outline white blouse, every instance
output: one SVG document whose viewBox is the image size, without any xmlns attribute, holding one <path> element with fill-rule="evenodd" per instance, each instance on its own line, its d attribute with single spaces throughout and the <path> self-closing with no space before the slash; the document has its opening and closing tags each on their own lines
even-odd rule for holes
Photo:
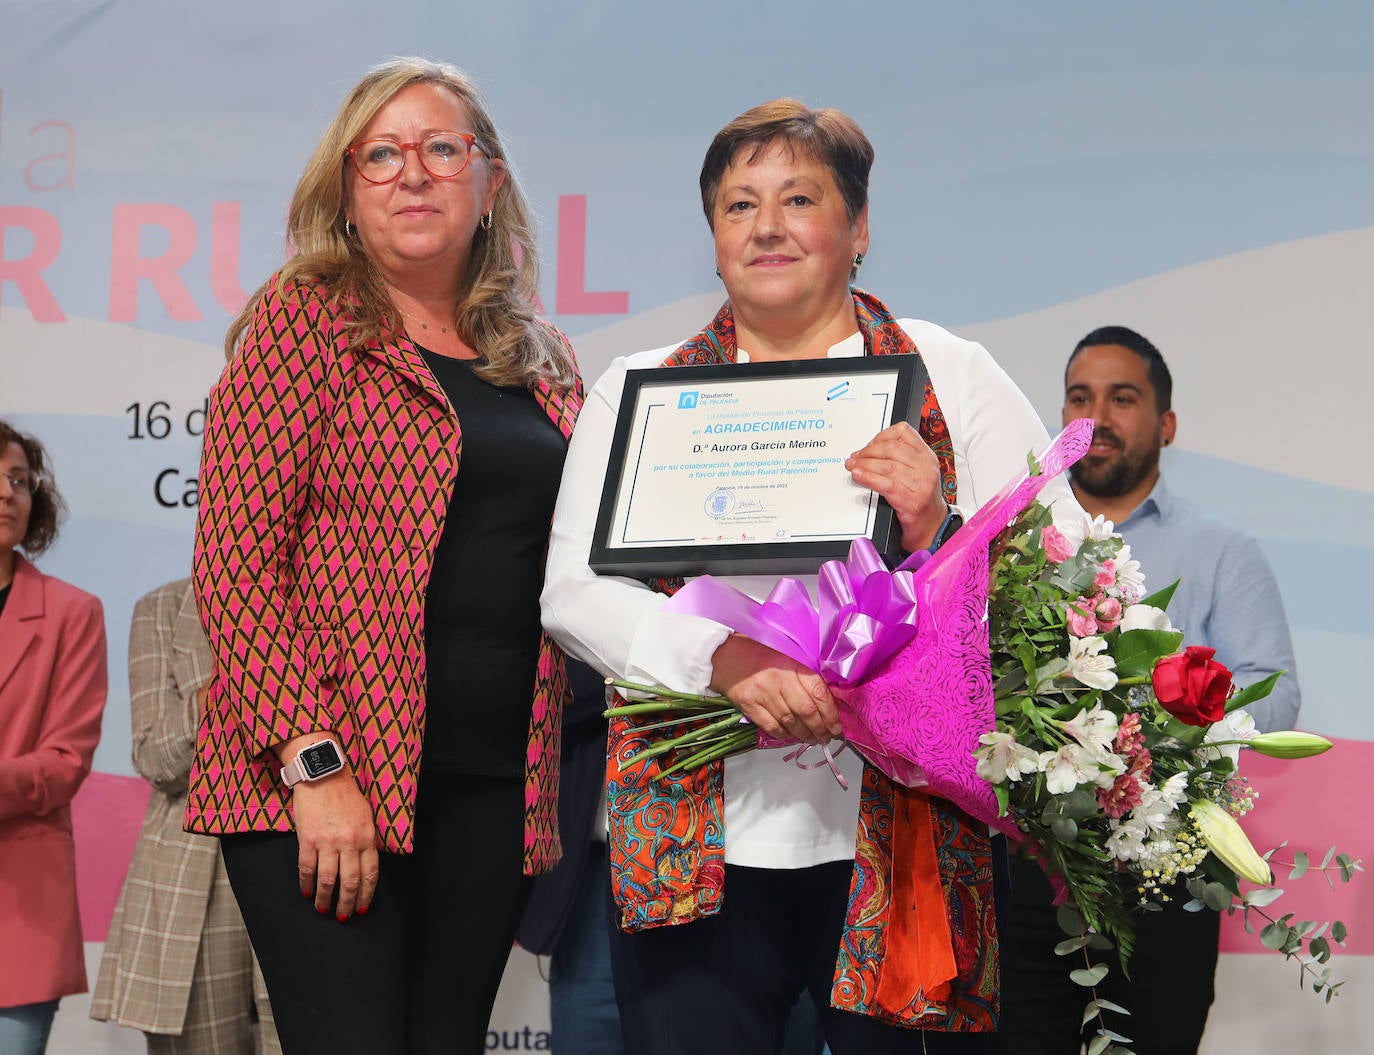
<svg viewBox="0 0 1374 1055">
<path fill-rule="evenodd" d="M 695 693 L 709 692 L 712 655 L 731 630 L 707 618 L 663 611 L 667 598 L 634 579 L 597 575 L 587 565 L 626 370 L 658 367 L 676 348 L 671 346 L 616 359 L 596 384 L 580 414 L 568 452 L 552 530 L 545 587 L 541 599 L 544 626 L 567 651 L 605 674 Z M 825 766 L 808 771 L 782 760 L 783 751 L 754 751 L 727 760 L 725 774 L 726 862 L 751 867 L 795 869 L 854 857 L 862 760 L 851 750 L 836 759 L 850 786 L 843 790 Z M 1027 452 L 1039 452 L 1049 440 L 1046 431 L 1026 398 L 982 346 L 922 320 L 899 320 L 921 353 L 949 429 L 955 455 L 958 507 L 967 517 L 1025 467 Z M 722 580 L 760 600 L 777 581 L 771 576 L 736 576 Z M 1070 487 L 1062 476 L 1047 484 L 1040 501 L 1077 511 Z M 863 355 L 862 335 L 857 333 L 829 349 L 831 358 Z M 815 597 L 815 575 L 801 578 Z"/>
</svg>

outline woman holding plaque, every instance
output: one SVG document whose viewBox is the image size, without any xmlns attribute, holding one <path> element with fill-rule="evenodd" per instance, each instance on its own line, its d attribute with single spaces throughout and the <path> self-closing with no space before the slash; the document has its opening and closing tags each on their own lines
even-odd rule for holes
<svg viewBox="0 0 1374 1055">
<path fill-rule="evenodd" d="M 209 401 L 193 572 L 198 606 L 216 664 L 202 715 L 187 808 L 187 829 L 220 836 L 225 866 L 263 972 L 285 1053 L 479 1052 L 532 874 L 549 870 L 559 857 L 556 815 L 561 709 L 567 686 L 562 652 L 540 631 L 538 597 L 559 472 L 582 393 L 573 356 L 564 335 L 532 314 L 537 266 L 530 211 L 481 94 L 459 70 L 419 59 L 396 59 L 371 70 L 350 92 L 307 163 L 289 207 L 291 259 L 257 291 L 228 332 L 229 362 Z"/>
<path fill-rule="evenodd" d="M 612 892 L 619 910 L 612 959 L 629 1052 L 774 1052 L 787 1011 L 804 988 L 816 998 L 833 1055 L 920 1051 L 980 1052 L 997 1016 L 992 853 L 986 829 L 943 801 L 895 784 L 850 751 L 837 756 L 847 790 L 822 769 L 804 772 L 772 751 L 755 751 L 659 781 L 654 761 L 621 772 L 613 759 L 629 723 L 613 723 L 608 787 Z M 874 148 L 851 117 L 784 98 L 748 110 L 716 134 L 699 174 L 702 202 L 728 300 L 706 329 L 680 344 L 615 361 L 590 395 L 571 444 L 555 519 L 543 605 L 544 625 L 564 647 L 606 673 L 693 693 L 725 693 L 765 735 L 823 744 L 841 731 L 834 701 L 820 675 L 711 619 L 663 609 L 682 579 L 633 580 L 594 574 L 588 563 L 603 478 L 627 369 L 899 354 L 920 355 L 929 376 L 919 414 L 882 430 L 843 463 L 855 487 L 881 494 L 894 510 L 907 552 L 932 547 L 1016 473 L 1048 437 L 1029 403 L 983 348 L 927 322 L 896 318 L 878 298 L 851 285 L 871 245 L 867 186 Z M 759 599 L 775 584 L 772 577 L 730 576 L 725 580 Z M 1045 491 L 1046 502 L 1069 494 L 1058 480 Z M 914 926 L 909 901 L 921 903 Z"/>
</svg>

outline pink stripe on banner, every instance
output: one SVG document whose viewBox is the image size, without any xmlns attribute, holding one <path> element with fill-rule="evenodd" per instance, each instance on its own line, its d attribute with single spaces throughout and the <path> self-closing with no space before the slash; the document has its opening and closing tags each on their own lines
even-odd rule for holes
<svg viewBox="0 0 1374 1055">
<path fill-rule="evenodd" d="M 92 771 L 72 802 L 78 890 L 83 936 L 86 941 L 101 942 L 105 941 L 114 908 L 132 857 L 151 789 L 144 779 Z"/>
<path fill-rule="evenodd" d="M 1275 918 L 1294 912 L 1296 920 L 1343 921 L 1351 931 L 1347 946 L 1336 953 L 1374 954 L 1374 895 L 1371 891 L 1371 874 L 1374 870 L 1374 828 L 1369 819 L 1371 800 L 1368 781 L 1374 770 L 1374 741 L 1336 740 L 1334 748 L 1319 757 L 1297 760 L 1275 760 L 1250 752 L 1241 752 L 1241 772 L 1260 793 L 1254 808 L 1241 822 L 1256 848 L 1262 855 L 1287 838 L 1288 844 L 1270 857 L 1277 884 L 1286 893 L 1265 910 Z M 1221 948 L 1222 952 L 1264 953 L 1257 937 L 1265 921 L 1251 914 L 1256 934 L 1246 934 L 1240 913 L 1222 920 Z M 1314 870 L 1332 845 L 1340 852 L 1363 860 L 1366 869 L 1345 885 L 1334 872 L 1335 890 Z M 1293 854 L 1305 850 L 1314 868 L 1299 880 L 1288 880 Z"/>
</svg>

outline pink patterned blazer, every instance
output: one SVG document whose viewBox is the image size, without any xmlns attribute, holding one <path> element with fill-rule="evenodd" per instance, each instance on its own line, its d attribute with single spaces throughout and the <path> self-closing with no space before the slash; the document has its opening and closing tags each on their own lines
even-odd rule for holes
<svg viewBox="0 0 1374 1055">
<path fill-rule="evenodd" d="M 213 390 L 205 430 L 193 578 L 198 607 L 217 665 L 200 726 L 186 814 L 187 830 L 209 834 L 292 829 L 292 821 L 272 745 L 309 732 L 330 731 L 340 739 L 364 794 L 373 808 L 381 850 L 410 853 L 425 711 L 426 677 L 423 618 L 429 574 L 462 456 L 460 423 L 417 349 L 402 333 L 355 349 L 322 290 L 271 280 L 238 352 Z M 547 636 L 541 638 L 526 762 L 525 871 L 547 871 L 560 857 L 556 815 L 561 715 L 567 687 L 563 655 Z M 541 383 L 533 394 L 567 438 L 582 402 L 581 385 L 565 392 Z"/>
</svg>

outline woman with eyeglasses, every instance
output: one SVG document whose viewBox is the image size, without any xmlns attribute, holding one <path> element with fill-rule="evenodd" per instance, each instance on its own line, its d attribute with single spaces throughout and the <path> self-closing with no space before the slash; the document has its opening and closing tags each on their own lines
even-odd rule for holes
<svg viewBox="0 0 1374 1055">
<path fill-rule="evenodd" d="M 54 485 L 43 444 L 0 419 L 0 951 L 0 1051 L 8 1055 L 42 1054 L 60 997 L 87 991 L 76 881 L 70 803 L 91 768 L 106 698 L 107 664 L 102 605 L 96 597 L 38 570 L 31 562 L 53 545 L 65 507 Z"/>
<path fill-rule="evenodd" d="M 559 725 L 566 681 L 563 655 L 540 630 L 538 599 L 548 532 L 567 440 L 582 397 L 573 354 L 564 335 L 532 314 L 537 265 L 530 213 L 481 94 L 458 69 L 413 58 L 377 66 L 350 92 L 306 165 L 289 208 L 291 259 L 257 291 L 227 333 L 228 366 L 212 393 L 206 429 L 193 575 L 199 608 L 217 665 L 202 718 L 186 816 L 188 830 L 220 836 L 226 867 L 263 971 L 285 1053 L 479 1052 L 531 875 L 547 870 L 559 857 L 556 812 Z"/>
</svg>

